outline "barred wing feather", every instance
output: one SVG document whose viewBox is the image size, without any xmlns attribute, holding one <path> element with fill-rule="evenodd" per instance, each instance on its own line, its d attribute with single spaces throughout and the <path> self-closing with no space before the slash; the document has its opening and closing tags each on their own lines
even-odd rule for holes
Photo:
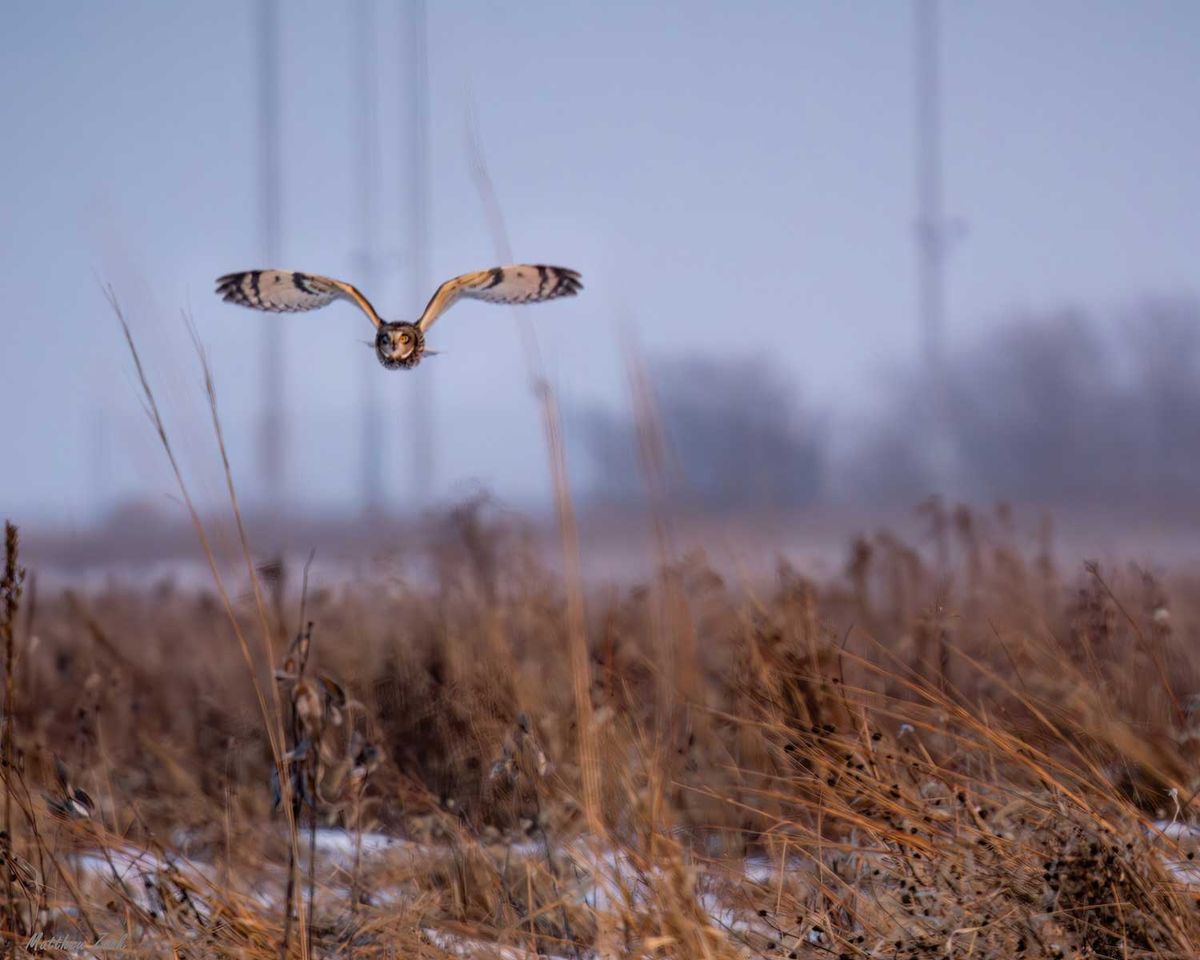
<svg viewBox="0 0 1200 960">
<path fill-rule="evenodd" d="M 461 298 L 471 298 L 493 303 L 519 304 L 545 301 L 565 296 L 574 296 L 582 287 L 580 274 L 573 270 L 557 266 L 523 264 L 497 267 L 458 276 L 442 284 L 430 300 L 418 322 L 418 326 L 423 332 L 428 330 L 439 317 Z"/>
<path fill-rule="evenodd" d="M 381 318 L 366 298 L 353 285 L 326 277 L 300 272 L 277 270 L 255 270 L 224 275 L 217 280 L 216 292 L 225 301 L 268 312 L 303 312 L 321 308 L 340 298 L 353 303 L 363 311 L 377 328 L 381 325 Z"/>
</svg>

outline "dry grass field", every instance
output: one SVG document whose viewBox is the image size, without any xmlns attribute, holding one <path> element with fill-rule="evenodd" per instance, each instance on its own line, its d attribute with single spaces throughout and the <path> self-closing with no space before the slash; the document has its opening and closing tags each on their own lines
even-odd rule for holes
<svg viewBox="0 0 1200 960">
<path fill-rule="evenodd" d="M 919 546 L 885 531 L 852 540 L 820 579 L 762 557 L 735 576 L 678 536 L 661 479 L 666 459 L 648 386 L 631 363 L 653 557 L 644 583 L 586 581 L 553 395 L 541 392 L 562 548 L 549 558 L 520 521 L 476 499 L 438 517 L 399 568 L 323 581 L 302 564 L 261 563 L 245 531 L 228 460 L 229 523 L 244 555 L 239 573 L 214 561 L 212 524 L 195 510 L 132 337 L 129 341 L 148 407 L 212 581 L 44 590 L 22 570 L 18 528 L 8 526 L 0 588 L 0 642 L 4 655 L 2 925 L 9 954 L 159 957 L 802 958 L 1179 958 L 1200 956 L 1200 827 L 1193 828 L 1200 732 L 1200 682 L 1193 656 L 1200 629 L 1200 584 L 1122 564 L 1059 566 L 1049 531 L 1028 551 L 1008 510 L 983 513 L 927 502 Z M 207 378 L 213 430 L 225 457 L 215 391 Z"/>
<path fill-rule="evenodd" d="M 835 958 L 1192 957 L 1200 955 L 1200 872 L 1191 869 L 1199 730 L 1193 653 L 1200 624 L 1200 587 L 1133 568 L 1057 569 L 1049 542 L 1033 557 L 1018 552 L 1010 518 L 929 507 L 930 545 L 921 551 L 884 532 L 849 544 L 841 576 L 814 583 L 781 562 L 774 577 L 736 583 L 698 554 L 667 558 L 651 581 L 629 588 L 585 588 L 546 568 L 515 523 L 476 501 L 443 517 L 425 549 L 426 577 L 305 586 L 303 570 L 263 569 L 204 591 L 171 586 L 38 595 L 35 579 L 20 588 L 16 531 L 10 531 L 1 610 L 6 653 L 4 930 L 17 953 L 201 957 L 809 957 Z"/>
</svg>

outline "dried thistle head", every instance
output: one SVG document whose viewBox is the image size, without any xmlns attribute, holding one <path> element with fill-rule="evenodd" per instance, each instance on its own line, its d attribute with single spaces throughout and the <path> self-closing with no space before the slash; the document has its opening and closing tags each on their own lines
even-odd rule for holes
<svg viewBox="0 0 1200 960">
<path fill-rule="evenodd" d="M 549 759 L 532 731 L 532 725 L 529 717 L 524 711 L 517 716 L 511 729 L 504 739 L 500 754 L 493 763 L 488 776 L 492 782 L 514 785 L 523 777 L 531 781 L 542 781 L 550 771 Z"/>
<path fill-rule="evenodd" d="M 294 679 L 305 672 L 311 649 L 312 635 L 314 625 L 311 621 L 305 624 L 304 629 L 297 632 L 290 645 L 281 668 L 276 670 L 276 679 Z"/>
<path fill-rule="evenodd" d="M 343 711 L 347 708 L 348 699 L 345 692 L 341 686 L 329 676 L 323 674 L 318 677 L 328 722 L 334 726 L 341 726 L 343 717 Z"/>
<path fill-rule="evenodd" d="M 353 732 L 350 743 L 350 754 L 351 762 L 350 781 L 352 786 L 360 790 L 365 784 L 367 779 L 380 765 L 383 756 L 381 748 L 376 744 L 370 741 L 358 731 Z"/>
<path fill-rule="evenodd" d="M 63 819 L 83 820 L 90 819 L 95 810 L 95 803 L 87 792 L 71 783 L 68 771 L 62 760 L 56 756 L 54 760 L 58 791 L 55 795 L 46 794 L 48 806 L 52 813 Z"/>
<path fill-rule="evenodd" d="M 306 677 L 301 677 L 294 685 L 292 691 L 292 703 L 295 717 L 300 730 L 305 737 L 314 739 L 319 737 L 325 725 L 325 701 L 318 684 Z"/>
</svg>

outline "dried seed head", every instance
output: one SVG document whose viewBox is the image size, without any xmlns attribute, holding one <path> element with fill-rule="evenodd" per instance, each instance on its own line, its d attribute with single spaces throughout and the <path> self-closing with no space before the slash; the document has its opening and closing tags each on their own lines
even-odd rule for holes
<svg viewBox="0 0 1200 960">
<path fill-rule="evenodd" d="M 292 692 L 293 706 L 297 720 L 306 737 L 318 737 L 324 725 L 325 714 L 323 700 L 315 684 L 307 678 L 301 678 L 296 684 Z"/>
</svg>

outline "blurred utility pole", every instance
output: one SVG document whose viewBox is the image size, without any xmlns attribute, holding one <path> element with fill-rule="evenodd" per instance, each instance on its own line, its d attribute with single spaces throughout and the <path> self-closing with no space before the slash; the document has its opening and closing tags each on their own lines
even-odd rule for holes
<svg viewBox="0 0 1200 960">
<path fill-rule="evenodd" d="M 263 268 L 279 268 L 281 171 L 280 129 L 279 38 L 280 22 L 278 0 L 258 0 L 258 98 L 260 222 Z M 286 436 L 284 390 L 283 317 L 267 313 L 260 322 L 262 334 L 261 355 L 261 402 L 258 445 L 261 476 L 260 498 L 262 507 L 280 511 L 286 509 L 288 491 L 286 484 Z"/>
<path fill-rule="evenodd" d="M 406 33 L 408 54 L 405 84 L 408 95 L 404 106 L 405 116 L 400 129 L 408 131 L 409 155 L 407 189 L 400 192 L 407 197 L 407 215 L 400 218 L 408 223 L 409 301 L 415 310 L 420 310 L 430 293 L 428 264 L 430 237 L 429 83 L 427 45 L 427 13 L 425 0 L 407 0 L 401 29 Z M 434 446 L 436 427 L 433 405 L 434 401 L 429 367 L 425 365 L 411 381 L 412 407 L 418 414 L 411 419 L 415 432 L 411 478 L 413 495 L 423 505 L 428 503 L 432 493 L 436 460 Z"/>
<path fill-rule="evenodd" d="M 370 296 L 377 296 L 379 235 L 378 190 L 380 175 L 380 147 L 378 127 L 378 77 L 376 63 L 376 21 L 374 0 L 356 0 L 352 58 L 354 72 L 353 96 L 356 102 L 357 181 L 359 242 L 355 283 Z M 392 431 L 391 420 L 381 415 L 381 371 L 373 351 L 364 355 L 361 379 L 361 506 L 365 513 L 376 514 L 385 507 L 383 470 L 386 439 Z"/>
<path fill-rule="evenodd" d="M 90 409 L 90 473 L 88 485 L 89 502 L 84 505 L 92 510 L 94 518 L 103 518 L 112 507 L 111 468 L 111 445 L 109 419 L 112 412 L 98 384 L 94 382 L 92 392 L 93 397 Z"/>
<path fill-rule="evenodd" d="M 939 0 L 914 0 L 915 18 L 916 128 L 916 181 L 918 268 L 918 308 L 923 363 L 933 431 L 932 455 L 935 480 L 943 487 L 953 483 L 954 465 L 949 423 L 949 390 L 945 353 L 945 258 L 956 227 L 944 218 L 943 193 L 939 21 Z"/>
</svg>

